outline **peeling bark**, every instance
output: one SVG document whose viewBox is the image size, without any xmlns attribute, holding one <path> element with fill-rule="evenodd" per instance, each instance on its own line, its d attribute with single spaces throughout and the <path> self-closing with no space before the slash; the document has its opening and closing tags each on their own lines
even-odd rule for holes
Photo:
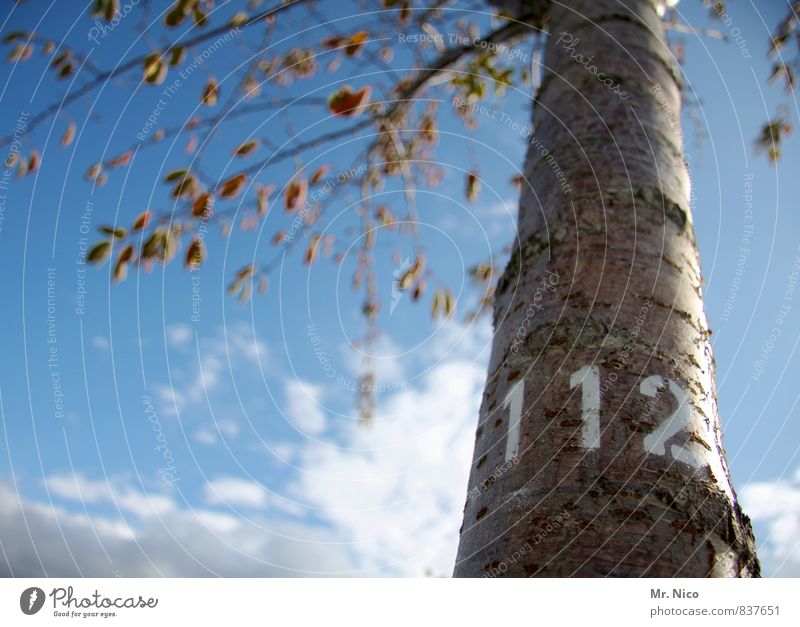
<svg viewBox="0 0 800 627">
<path fill-rule="evenodd" d="M 551 6 L 545 62 L 548 72 L 535 99 L 535 146 L 530 146 L 524 172 L 529 181 L 520 198 L 518 242 L 497 289 L 491 362 L 481 412 L 454 576 L 661 576 L 718 577 L 759 576 L 751 524 L 736 502 L 721 441 L 710 334 L 703 309 L 700 264 L 691 218 L 689 181 L 680 128 L 680 85 L 653 0 L 576 0 Z M 523 388 L 519 426 L 512 423 L 515 386 Z M 592 447 L 592 424 L 599 410 L 599 446 Z M 518 437 L 515 458 L 508 460 L 508 437 Z M 596 74 L 583 62 L 592 55 Z M 566 189 L 554 162 L 569 182 Z"/>
</svg>

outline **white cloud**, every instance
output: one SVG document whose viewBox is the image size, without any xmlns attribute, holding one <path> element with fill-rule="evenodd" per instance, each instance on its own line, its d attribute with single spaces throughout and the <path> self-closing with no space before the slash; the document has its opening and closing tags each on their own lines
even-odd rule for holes
<svg viewBox="0 0 800 627">
<path fill-rule="evenodd" d="M 128 520 L 118 520 L 96 515 L 76 514 L 57 506 L 19 498 L 9 486 L 0 481 L 0 576 L 33 577 L 107 577 L 117 575 L 128 577 L 176 576 L 191 577 L 207 576 L 240 577 L 347 575 L 355 571 L 344 547 L 325 530 L 304 525 L 268 522 L 262 519 L 248 519 L 206 510 L 189 510 L 175 507 L 158 517 L 138 517 L 132 514 Z"/>
<path fill-rule="evenodd" d="M 266 346 L 255 338 L 253 329 L 245 324 L 234 324 L 225 333 L 221 328 L 214 336 L 200 339 L 196 349 L 191 352 L 195 372 L 185 384 L 174 377 L 170 383 L 154 385 L 153 388 L 160 403 L 160 409 L 166 415 L 178 416 L 189 407 L 205 405 L 208 401 L 207 397 L 217 390 L 227 376 L 232 382 L 233 378 L 231 367 L 243 359 L 253 363 L 263 362 L 269 358 Z M 169 325 L 166 330 L 168 341 L 173 348 L 187 345 L 191 335 L 191 328 L 184 324 Z"/>
<path fill-rule="evenodd" d="M 499 199 L 495 196 L 490 198 L 488 191 L 473 205 L 461 205 L 461 211 L 449 211 L 443 213 L 435 219 L 435 224 L 448 233 L 470 234 L 470 236 L 482 239 L 486 236 L 491 242 L 500 236 L 507 241 L 509 233 L 513 233 L 515 229 L 519 204 L 517 199 Z M 490 252 L 487 248 L 486 253 Z"/>
<path fill-rule="evenodd" d="M 168 345 L 173 348 L 178 348 L 188 345 L 193 336 L 192 328 L 189 324 L 183 323 L 177 323 L 166 326 L 165 333 Z"/>
<path fill-rule="evenodd" d="M 91 343 L 93 347 L 102 350 L 107 351 L 110 346 L 108 339 L 104 336 L 97 335 L 91 338 Z"/>
<path fill-rule="evenodd" d="M 205 428 L 200 428 L 194 432 L 194 439 L 203 444 L 210 445 L 216 444 L 218 440 L 214 432 L 209 429 Z"/>
<path fill-rule="evenodd" d="M 286 418 L 303 434 L 318 435 L 326 429 L 326 419 L 321 400 L 323 388 L 305 381 L 297 379 L 285 382 L 286 409 Z"/>
<path fill-rule="evenodd" d="M 215 427 L 220 433 L 228 438 L 233 438 L 238 435 L 240 430 L 237 421 L 230 419 L 218 419 L 215 423 Z"/>
<path fill-rule="evenodd" d="M 267 491 L 260 485 L 253 481 L 231 476 L 223 476 L 208 482 L 205 486 L 205 502 L 209 505 L 216 505 L 220 504 L 256 508 L 260 508 L 265 506 L 267 502 Z"/>
<path fill-rule="evenodd" d="M 292 490 L 297 500 L 321 509 L 316 513 L 328 521 L 347 538 L 351 538 L 361 566 L 378 574 L 421 575 L 428 566 L 436 572 L 450 574 L 454 560 L 462 509 L 465 497 L 481 388 L 485 374 L 482 368 L 465 361 L 453 361 L 439 366 L 428 374 L 421 389 L 410 389 L 394 394 L 369 428 L 352 423 L 344 429 L 344 443 L 338 447 L 334 442 L 307 442 L 300 455 L 302 472 Z"/>
<path fill-rule="evenodd" d="M 59 498 L 84 504 L 110 503 L 121 510 L 133 513 L 140 517 L 160 515 L 174 509 L 174 503 L 170 498 L 156 492 L 147 494 L 143 493 L 123 484 L 120 480 L 90 480 L 80 473 L 73 474 L 56 474 L 45 477 L 43 483 L 51 494 Z"/>
<path fill-rule="evenodd" d="M 489 216 L 499 217 L 503 217 L 515 220 L 517 215 L 519 202 L 516 198 L 510 198 L 489 204 L 484 203 L 479 206 L 482 212 Z"/>
<path fill-rule="evenodd" d="M 472 325 L 452 321 L 448 321 L 439 325 L 430 339 L 421 347 L 420 354 L 416 356 L 417 361 L 432 366 L 449 359 L 467 359 L 473 363 L 478 363 L 482 365 L 488 363 L 493 335 L 491 325 L 487 316 Z"/>
<path fill-rule="evenodd" d="M 210 445 L 218 443 L 220 435 L 229 440 L 233 439 L 239 434 L 240 430 L 239 424 L 234 419 L 215 419 L 212 425 L 201 427 L 194 431 L 193 436 L 195 440 L 203 444 Z"/>
<path fill-rule="evenodd" d="M 373 574 L 422 575 L 428 567 L 441 574 L 450 574 L 454 562 L 474 440 L 481 394 L 485 378 L 484 360 L 474 361 L 491 332 L 487 322 L 466 329 L 455 323 L 423 350 L 427 357 L 449 354 L 407 388 L 386 396 L 372 424 L 368 428 L 351 421 L 336 432 L 336 440 L 305 441 L 298 454 L 300 471 L 289 492 L 301 503 L 319 509 L 315 512 L 351 542 L 361 567 Z"/>
<path fill-rule="evenodd" d="M 272 445 L 272 453 L 279 458 L 287 461 L 291 461 L 294 459 L 296 452 L 296 448 L 291 444 L 284 442 L 283 442 Z"/>
<path fill-rule="evenodd" d="M 452 322 L 418 353 L 422 361 L 432 358 L 433 367 L 398 391 L 386 393 L 371 426 L 360 426 L 355 419 L 331 421 L 321 403 L 328 390 L 304 381 L 287 382 L 287 412 L 301 430 L 318 438 L 277 442 L 274 449 L 297 468 L 278 464 L 290 473 L 280 493 L 238 476 L 222 475 L 202 486 L 199 507 L 178 504 L 168 492 L 145 493 L 120 480 L 92 481 L 83 476 L 52 475 L 46 479 L 51 495 L 83 505 L 89 514 L 72 514 L 65 509 L 31 501 L 18 502 L 17 495 L 0 483 L 0 529 L 9 575 L 110 575 L 117 568 L 126 576 L 192 576 L 214 574 L 226 576 L 284 576 L 293 574 L 422 575 L 428 567 L 441 574 L 450 574 L 456 550 L 482 387 L 485 379 L 484 355 L 475 360 L 490 333 L 487 323 L 467 330 Z M 219 504 L 247 508 L 249 514 L 208 510 Z M 220 433 L 208 425 L 193 432 L 201 440 Z M 310 523 L 286 522 L 285 513 L 295 517 L 309 514 Z M 116 503 L 118 517 L 107 516 L 108 503 Z M 0 576 L 5 571 L 0 557 Z"/>
<path fill-rule="evenodd" d="M 746 484 L 740 492 L 740 498 L 744 509 L 754 522 L 759 555 L 765 576 L 800 577 L 800 468 L 791 479 L 780 479 L 769 482 L 755 482 Z"/>
</svg>

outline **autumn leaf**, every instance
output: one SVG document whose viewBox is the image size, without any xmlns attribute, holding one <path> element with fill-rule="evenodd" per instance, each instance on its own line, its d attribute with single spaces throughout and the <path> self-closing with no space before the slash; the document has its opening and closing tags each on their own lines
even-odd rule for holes
<svg viewBox="0 0 800 627">
<path fill-rule="evenodd" d="M 371 319 L 375 318 L 379 310 L 379 303 L 374 300 L 366 300 L 362 306 L 362 313 L 366 318 Z"/>
<path fill-rule="evenodd" d="M 239 293 L 239 298 L 241 302 L 246 302 L 250 297 L 251 288 L 250 287 L 250 281 L 246 281 L 254 274 L 254 268 L 252 265 L 248 265 L 239 270 L 233 282 L 227 288 L 228 293 L 232 295 Z"/>
<path fill-rule="evenodd" d="M 61 147 L 66 147 L 71 144 L 75 136 L 76 130 L 76 126 L 74 122 L 70 122 L 67 128 L 61 138 L 60 143 Z"/>
<path fill-rule="evenodd" d="M 369 35 L 366 31 L 360 31 L 347 38 L 342 36 L 325 38 L 322 42 L 323 46 L 328 49 L 333 49 L 342 48 L 347 57 L 354 57 L 360 52 Z"/>
<path fill-rule="evenodd" d="M 93 264 L 102 265 L 102 264 L 108 256 L 111 251 L 111 245 L 110 241 L 102 241 L 93 246 L 87 254 L 86 261 Z"/>
<path fill-rule="evenodd" d="M 310 185 L 315 185 L 321 181 L 326 176 L 329 171 L 329 166 L 325 165 L 321 165 L 312 175 L 310 181 Z"/>
<path fill-rule="evenodd" d="M 199 238 L 195 237 L 187 250 L 185 261 L 186 268 L 194 270 L 199 268 L 205 257 L 205 249 L 203 243 Z"/>
<path fill-rule="evenodd" d="M 319 244 L 321 239 L 321 235 L 313 235 L 311 239 L 306 251 L 305 256 L 305 265 L 311 265 L 314 261 L 317 255 Z"/>
<path fill-rule="evenodd" d="M 284 67 L 295 76 L 299 78 L 310 78 L 314 74 L 316 67 L 315 55 L 313 51 L 294 48 L 287 53 L 283 60 Z"/>
<path fill-rule="evenodd" d="M 38 168 L 41 162 L 40 154 L 37 150 L 33 150 L 30 155 L 28 163 L 27 171 L 29 174 L 35 172 Z"/>
<path fill-rule="evenodd" d="M 51 67 L 57 68 L 67 61 L 71 55 L 71 50 L 67 49 L 54 58 L 51 62 Z"/>
<path fill-rule="evenodd" d="M 410 270 L 404 273 L 398 282 L 398 286 L 400 290 L 407 290 L 411 286 L 414 276 Z"/>
<path fill-rule="evenodd" d="M 469 272 L 470 276 L 477 282 L 485 282 L 489 280 L 494 276 L 495 270 L 492 265 L 486 263 L 482 263 L 470 268 Z"/>
<path fill-rule="evenodd" d="M 172 259 L 177 251 L 178 247 L 178 242 L 172 230 L 166 228 L 155 230 L 147 240 L 142 245 L 141 257 L 146 260 L 149 259 L 158 259 L 166 263 Z"/>
<path fill-rule="evenodd" d="M 109 164 L 108 164 L 110 168 L 115 168 L 124 166 L 130 163 L 133 154 L 133 150 L 129 150 L 110 160 Z"/>
<path fill-rule="evenodd" d="M 436 319 L 439 315 L 442 311 L 447 319 L 455 313 L 456 307 L 455 300 L 450 289 L 437 288 L 434 293 L 431 309 L 433 319 Z"/>
<path fill-rule="evenodd" d="M 124 238 L 126 234 L 125 228 L 102 225 L 98 227 L 99 231 L 107 235 L 118 238 Z"/>
<path fill-rule="evenodd" d="M 209 78 L 205 88 L 201 99 L 201 103 L 207 106 L 212 107 L 216 105 L 218 97 L 218 82 L 213 78 Z"/>
<path fill-rule="evenodd" d="M 33 51 L 33 46 L 29 44 L 19 43 L 12 50 L 7 59 L 12 62 L 20 61 L 24 61 L 29 59 Z"/>
<path fill-rule="evenodd" d="M 98 163 L 92 165 L 86 173 L 84 177 L 88 180 L 94 180 L 98 177 L 101 172 L 102 164 Z"/>
<path fill-rule="evenodd" d="M 63 65 L 62 65 L 58 73 L 58 79 L 64 79 L 70 76 L 73 71 L 75 66 L 71 61 Z"/>
<path fill-rule="evenodd" d="M 421 297 L 425 290 L 426 286 L 425 282 L 421 279 L 417 284 L 412 292 L 412 301 L 417 302 Z"/>
<path fill-rule="evenodd" d="M 91 12 L 91 17 L 99 17 L 104 19 L 107 21 L 111 21 L 115 15 L 119 14 L 119 0 L 95 0 Z"/>
<path fill-rule="evenodd" d="M 155 84 L 161 84 L 167 76 L 167 67 L 162 59 L 162 55 L 160 51 L 155 51 L 144 58 L 144 74 L 143 79 L 146 83 Z"/>
<path fill-rule="evenodd" d="M 258 82 L 254 77 L 248 75 L 242 85 L 241 88 L 244 93 L 245 100 L 251 99 L 259 95 L 261 92 L 260 84 Z"/>
<path fill-rule="evenodd" d="M 195 6 L 193 13 L 193 18 L 195 22 L 196 26 L 200 27 L 204 26 L 207 22 L 207 18 L 206 14 L 201 11 L 199 7 Z"/>
<path fill-rule="evenodd" d="M 247 178 L 245 174 L 241 173 L 232 177 L 223 183 L 220 189 L 219 194 L 220 198 L 224 199 L 228 199 L 236 197 L 240 193 L 246 182 Z"/>
<path fill-rule="evenodd" d="M 766 151 L 769 162 L 774 163 L 780 158 L 781 152 L 781 143 L 785 135 L 791 134 L 792 130 L 792 126 L 783 108 L 780 108 L 776 117 L 763 125 L 759 136 L 756 140 L 756 153 Z"/>
<path fill-rule="evenodd" d="M 185 56 L 185 48 L 182 46 L 178 46 L 180 47 L 172 48 L 169 52 L 170 56 L 169 61 L 169 66 L 176 66 L 183 62 Z"/>
<path fill-rule="evenodd" d="M 125 279 L 127 275 L 128 266 L 129 262 L 133 260 L 134 254 L 134 248 L 133 244 L 127 244 L 120 253 L 114 267 L 112 275 L 112 280 L 115 282 L 119 282 Z"/>
<path fill-rule="evenodd" d="M 198 142 L 197 135 L 193 133 L 188 139 L 183 151 L 187 154 L 192 154 L 195 150 L 197 146 Z"/>
<path fill-rule="evenodd" d="M 474 202 L 478 198 L 480 191 L 480 181 L 477 172 L 472 171 L 467 175 L 466 192 L 467 199 L 471 202 Z"/>
<path fill-rule="evenodd" d="M 332 37 L 328 37 L 324 38 L 321 42 L 323 47 L 327 49 L 333 49 L 338 48 L 344 45 L 348 40 L 348 38 L 343 36 L 336 36 Z"/>
<path fill-rule="evenodd" d="M 232 17 L 230 23 L 229 21 L 229 25 L 233 28 L 239 27 L 245 24 L 248 19 L 248 15 L 243 11 L 239 11 Z"/>
<path fill-rule="evenodd" d="M 445 317 L 451 317 L 455 312 L 455 300 L 451 291 L 446 289 L 444 292 L 444 309 Z"/>
<path fill-rule="evenodd" d="M 238 299 L 240 303 L 246 303 L 250 300 L 251 296 L 251 283 L 246 283 L 243 287 L 239 295 L 239 299 Z"/>
<path fill-rule="evenodd" d="M 399 14 L 401 22 L 407 23 L 410 17 L 411 10 L 409 0 L 383 0 L 383 7 L 387 9 L 401 9 Z"/>
<path fill-rule="evenodd" d="M 185 179 L 189 173 L 189 169 L 177 169 L 169 172 L 164 178 L 165 182 L 174 182 L 180 179 Z"/>
<path fill-rule="evenodd" d="M 263 216 L 267 214 L 269 207 L 269 198 L 274 189 L 274 185 L 268 185 L 264 186 L 257 186 L 257 212 L 259 216 Z"/>
<path fill-rule="evenodd" d="M 345 54 L 349 57 L 356 56 L 361 50 L 369 35 L 366 31 L 359 31 L 350 37 L 345 49 Z"/>
<path fill-rule="evenodd" d="M 132 260 L 134 255 L 134 244 L 129 244 L 124 247 L 122 251 L 120 252 L 118 260 L 123 262 L 127 262 Z"/>
<path fill-rule="evenodd" d="M 306 179 L 301 179 L 299 180 L 293 179 L 286 188 L 284 200 L 285 200 L 285 207 L 286 211 L 294 211 L 304 205 L 306 201 L 308 190 L 308 184 Z"/>
<path fill-rule="evenodd" d="M 165 25 L 172 28 L 179 26 L 188 16 L 193 3 L 185 0 L 178 0 L 170 11 L 165 14 L 164 21 Z"/>
<path fill-rule="evenodd" d="M 119 282 L 123 281 L 127 277 L 128 263 L 120 257 L 114 265 L 112 276 L 112 280 L 115 282 Z"/>
<path fill-rule="evenodd" d="M 426 115 L 421 118 L 419 132 L 421 140 L 427 144 L 432 145 L 436 143 L 438 136 L 438 131 L 437 131 L 435 118 L 431 115 Z"/>
<path fill-rule="evenodd" d="M 382 226 L 384 226 L 390 229 L 394 229 L 396 221 L 395 216 L 387 206 L 383 205 L 379 205 L 376 209 L 376 216 Z"/>
<path fill-rule="evenodd" d="M 354 93 L 349 86 L 345 85 L 329 97 L 328 102 L 329 109 L 333 114 L 348 117 L 359 114 L 368 103 L 371 90 L 370 86 L 366 86 Z"/>
<path fill-rule="evenodd" d="M 419 254 L 412 265 L 409 268 L 401 277 L 398 283 L 399 289 L 406 290 L 411 286 L 413 282 L 420 274 L 424 268 L 425 264 L 425 255 Z"/>
<path fill-rule="evenodd" d="M 171 193 L 174 198 L 180 198 L 186 196 L 190 197 L 194 195 L 196 179 L 192 176 L 187 176 L 182 179 L 176 184 Z"/>
<path fill-rule="evenodd" d="M 203 193 L 197 197 L 192 206 L 192 216 L 206 219 L 210 218 L 213 212 L 213 197 L 207 193 Z"/>
<path fill-rule="evenodd" d="M 148 210 L 141 213 L 136 219 L 133 224 L 132 229 L 134 231 L 138 231 L 143 229 L 147 227 L 150 221 L 151 217 L 151 212 Z"/>
<path fill-rule="evenodd" d="M 239 157 L 243 157 L 248 155 L 255 151 L 259 146 L 259 140 L 250 140 L 239 145 L 233 152 L 233 156 Z"/>
<path fill-rule="evenodd" d="M 2 38 L 2 43 L 6 44 L 15 41 L 22 39 L 27 39 L 29 35 L 24 31 L 12 31 Z"/>
</svg>

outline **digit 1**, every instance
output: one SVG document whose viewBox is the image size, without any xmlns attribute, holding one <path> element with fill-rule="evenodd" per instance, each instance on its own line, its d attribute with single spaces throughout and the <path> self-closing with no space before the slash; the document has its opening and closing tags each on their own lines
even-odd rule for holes
<svg viewBox="0 0 800 627">
<path fill-rule="evenodd" d="M 582 385 L 582 447 L 589 449 L 600 447 L 600 383 L 599 366 L 592 365 L 583 367 L 571 375 L 570 382 L 570 389 L 574 389 L 577 385 Z"/>
<path fill-rule="evenodd" d="M 508 429 L 505 454 L 505 461 L 510 461 L 516 457 L 518 452 L 519 439 L 523 397 L 524 393 L 524 378 L 515 383 L 505 397 L 503 404 L 504 410 L 510 406 Z"/>
</svg>

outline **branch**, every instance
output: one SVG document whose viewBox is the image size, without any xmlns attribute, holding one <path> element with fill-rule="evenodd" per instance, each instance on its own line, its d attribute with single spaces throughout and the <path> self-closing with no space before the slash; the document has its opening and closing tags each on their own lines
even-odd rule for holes
<svg viewBox="0 0 800 627">
<path fill-rule="evenodd" d="M 147 53 L 134 58 L 123 64 L 101 73 L 78 89 L 66 95 L 61 99 L 53 103 L 31 118 L 27 125 L 28 131 L 31 131 L 44 121 L 64 107 L 70 105 L 109 80 L 143 65 L 145 60 L 151 53 Z M 228 23 L 205 32 L 180 44 L 180 37 L 163 51 L 162 58 L 177 48 L 194 46 L 228 31 L 232 28 Z M 275 15 L 285 10 L 310 1 L 311 0 L 288 0 L 278 5 L 254 15 L 241 24 L 238 28 L 246 28 L 270 16 Z M 0 146 L 5 146 L 13 139 L 13 135 L 0 136 Z"/>
<path fill-rule="evenodd" d="M 451 48 L 442 53 L 432 64 L 425 67 L 419 71 L 416 79 L 401 95 L 384 116 L 390 121 L 400 116 L 411 99 L 429 83 L 436 76 L 457 63 L 464 57 L 476 51 L 529 34 L 531 28 L 538 28 L 533 25 L 538 16 L 533 14 L 526 14 L 497 29 L 484 38 L 463 46 Z"/>
<path fill-rule="evenodd" d="M 374 118 L 367 118 L 361 122 L 354 124 L 342 129 L 325 134 L 308 141 L 299 143 L 289 148 L 280 150 L 269 157 L 234 173 L 250 175 L 261 170 L 266 166 L 295 156 L 308 149 L 317 147 L 320 143 L 325 143 L 339 139 L 343 137 L 350 136 L 360 130 L 369 126 L 374 122 Z"/>
</svg>

